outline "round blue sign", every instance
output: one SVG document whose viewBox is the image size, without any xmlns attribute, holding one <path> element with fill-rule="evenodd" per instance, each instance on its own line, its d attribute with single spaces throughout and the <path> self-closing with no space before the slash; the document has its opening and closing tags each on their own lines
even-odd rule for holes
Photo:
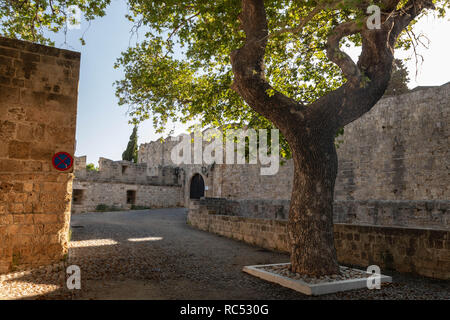
<svg viewBox="0 0 450 320">
<path fill-rule="evenodd" d="M 66 171 L 72 168 L 73 164 L 73 159 L 71 155 L 65 152 L 59 152 L 53 156 L 52 163 L 54 168 L 60 171 Z"/>
</svg>

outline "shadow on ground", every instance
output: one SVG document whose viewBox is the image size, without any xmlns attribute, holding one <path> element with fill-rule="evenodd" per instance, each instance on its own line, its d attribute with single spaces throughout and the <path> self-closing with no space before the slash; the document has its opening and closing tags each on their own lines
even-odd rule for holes
<svg viewBox="0 0 450 320">
<path fill-rule="evenodd" d="M 450 299 L 450 282 L 385 272 L 394 277 L 394 283 L 383 286 L 381 290 L 358 290 L 316 297 L 309 297 L 286 288 L 260 280 L 242 272 L 243 265 L 251 265 L 288 262 L 290 258 L 285 254 L 272 252 L 236 241 L 194 229 L 186 224 L 186 209 L 162 209 L 158 210 L 83 214 L 72 216 L 72 241 L 67 265 L 78 265 L 81 270 L 81 290 L 68 291 L 65 285 L 65 272 L 61 270 L 46 270 L 13 280 L 9 286 L 13 286 L 18 282 L 39 287 L 56 286 L 55 290 L 26 297 L 32 299 L 192 299 L 196 300 L 219 299 L 289 300 L 296 299 Z"/>
</svg>

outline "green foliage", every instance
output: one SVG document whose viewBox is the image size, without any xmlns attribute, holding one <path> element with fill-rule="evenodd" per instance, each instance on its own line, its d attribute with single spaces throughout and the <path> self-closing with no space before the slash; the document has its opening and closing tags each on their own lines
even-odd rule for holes
<svg viewBox="0 0 450 320">
<path fill-rule="evenodd" d="M 241 11 L 241 0 L 198 1 L 170 0 L 161 5 L 157 1 L 139 0 L 129 0 L 130 14 L 127 18 L 140 26 L 145 37 L 141 42 L 125 51 L 117 62 L 116 67 L 124 67 L 125 79 L 116 82 L 116 92 L 120 104 L 129 106 L 131 122 L 137 123 L 151 118 L 157 131 L 162 133 L 168 120 L 184 122 L 198 121 L 202 127 L 222 127 L 232 123 L 242 127 L 264 128 L 271 129 L 273 125 L 254 111 L 230 88 L 233 80 L 230 59 L 231 52 L 242 46 L 245 35 L 239 26 L 238 16 Z M 293 99 L 309 104 L 346 82 L 339 68 L 329 61 L 325 51 L 326 41 L 333 27 L 349 20 L 363 23 L 367 6 L 358 0 L 333 1 L 329 0 L 285 1 L 265 0 L 270 36 L 265 56 L 266 76 L 273 88 Z M 298 32 L 278 32 L 287 28 L 296 28 L 316 6 L 334 3 L 323 10 L 312 19 Z M 357 34 L 343 39 L 342 46 L 361 46 L 361 36 Z M 406 31 L 398 43 L 399 47 L 407 48 L 412 44 Z M 282 146 L 283 156 L 289 156 L 290 152 L 287 144 L 283 139 Z M 443 5 L 444 0 L 435 2 Z"/>
<path fill-rule="evenodd" d="M 409 92 L 409 89 L 407 85 L 409 81 L 409 73 L 402 60 L 396 59 L 394 61 L 392 74 L 390 82 L 388 87 L 385 93 L 386 96 L 398 95 L 403 94 Z"/>
<path fill-rule="evenodd" d="M 123 153 L 122 156 L 122 160 L 131 161 L 135 163 L 137 163 L 138 159 L 138 143 L 137 126 L 134 127 L 134 128 L 126 149 Z"/>
<path fill-rule="evenodd" d="M 108 206 L 105 204 L 100 204 L 96 206 L 96 211 L 99 212 L 106 212 L 108 210 Z"/>
<path fill-rule="evenodd" d="M 151 209 L 150 207 L 144 206 L 132 205 L 131 208 L 131 210 L 147 210 Z"/>
<path fill-rule="evenodd" d="M 169 120 L 185 123 L 195 120 L 203 127 L 222 127 L 229 124 L 271 129 L 273 125 L 254 111 L 230 88 L 233 78 L 230 61 L 230 52 L 242 46 L 245 35 L 241 29 L 238 17 L 241 11 L 241 0 L 167 0 L 163 1 L 147 0 L 128 0 L 129 12 L 126 18 L 135 23 L 134 31 L 139 30 L 143 40 L 126 50 L 117 61 L 115 68 L 124 67 L 125 78 L 115 83 L 120 104 L 129 106 L 130 121 L 135 124 L 151 118 L 158 132 L 163 132 Z M 334 27 L 348 21 L 355 21 L 359 24 L 363 24 L 367 3 L 359 0 L 307 0 L 303 1 L 283 0 L 265 0 L 270 36 L 266 52 L 266 76 L 273 88 L 289 97 L 308 104 L 340 86 L 345 80 L 338 67 L 329 61 L 325 52 L 326 39 Z M 87 20 L 103 15 L 110 0 L 25 0 L 21 1 L 5 0 L 0 5 L 0 33 L 5 36 L 50 44 L 50 40 L 43 36 L 43 30 L 57 32 L 64 28 L 67 20 L 66 7 L 78 4 Z M 443 17 L 450 6 L 449 0 L 433 0 L 437 8 L 436 12 L 439 17 Z M 361 46 L 361 36 L 357 34 L 343 39 L 341 46 Z M 408 32 L 404 32 L 397 43 L 397 47 L 410 48 L 413 42 Z M 318 6 L 325 6 L 320 12 L 299 30 L 298 25 Z M 282 153 L 289 156 L 289 149 L 286 142 L 282 142 Z M 284 29 L 297 30 L 293 32 L 279 32 Z M 372 1 L 382 6 L 386 1 Z M 401 1 L 399 7 L 403 6 L 408 1 Z M 411 31 L 415 21 L 406 30 Z M 136 159 L 127 155 L 126 159 Z"/>
<path fill-rule="evenodd" d="M 96 206 L 96 212 L 109 212 L 122 211 L 122 209 L 115 206 L 109 206 L 105 204 L 100 204 Z"/>
<path fill-rule="evenodd" d="M 99 169 L 98 167 L 94 167 L 96 166 L 92 163 L 90 163 L 86 165 L 86 169 L 89 171 L 98 171 Z"/>
<path fill-rule="evenodd" d="M 56 33 L 67 28 L 67 23 L 74 23 L 73 14 L 69 11 L 69 7 L 74 5 L 79 7 L 82 12 L 85 19 L 89 21 L 95 18 L 104 16 L 106 7 L 110 4 L 111 0 L 2 0 L 0 3 L 0 35 L 11 38 L 26 40 L 43 44 L 54 45 L 54 42 L 44 36 L 44 31 L 48 31 Z M 84 43 L 83 39 L 79 40 Z"/>
</svg>

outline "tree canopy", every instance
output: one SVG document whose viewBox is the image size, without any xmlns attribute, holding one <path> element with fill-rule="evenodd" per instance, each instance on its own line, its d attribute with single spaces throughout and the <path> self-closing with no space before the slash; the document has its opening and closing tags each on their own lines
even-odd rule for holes
<svg viewBox="0 0 450 320">
<path fill-rule="evenodd" d="M 156 115 L 153 120 L 157 127 L 162 128 L 168 119 L 186 121 L 197 119 L 204 125 L 222 126 L 232 122 L 238 122 L 244 125 L 268 127 L 269 123 L 244 103 L 241 97 L 231 89 L 233 78 L 230 62 L 230 54 L 242 46 L 246 35 L 240 28 L 239 16 L 241 9 L 241 0 L 199 1 L 183 1 L 175 0 L 162 2 L 142 0 L 129 0 L 131 14 L 127 17 L 146 31 L 144 40 L 135 46 L 128 49 L 118 61 L 117 66 L 125 66 L 125 79 L 116 83 L 120 103 L 132 106 L 131 116 L 136 123 Z M 326 0 L 286 1 L 265 1 L 269 31 L 269 36 L 265 58 L 265 72 L 268 80 L 276 91 L 305 104 L 311 103 L 327 93 L 341 86 L 345 79 L 340 69 L 327 57 L 326 48 L 328 37 L 337 26 L 349 21 L 355 21 L 362 24 L 367 17 L 366 10 L 372 2 L 385 7 L 390 1 L 374 1 L 348 0 L 340 1 Z M 411 24 L 396 45 L 408 49 L 412 44 Z M 354 34 L 342 39 L 341 46 L 361 46 L 360 34 Z M 444 1 L 435 1 L 441 4 L 444 9 Z M 407 2 L 400 1 L 399 8 Z"/>
<path fill-rule="evenodd" d="M 120 104 L 129 106 L 131 121 L 135 123 L 151 118 L 158 131 L 162 132 L 168 120 L 187 122 L 195 119 L 203 126 L 223 127 L 231 123 L 258 128 L 271 128 L 272 124 L 248 106 L 232 88 L 233 78 L 229 54 L 243 45 L 245 34 L 240 27 L 241 0 L 196 1 L 178 0 L 155 1 L 143 0 L 128 0 L 129 12 L 126 18 L 135 23 L 135 29 L 145 33 L 144 39 L 124 52 L 117 62 L 116 67 L 124 67 L 125 78 L 116 82 L 116 91 Z M 393 2 L 386 0 L 373 1 L 355 0 L 265 0 L 269 32 L 265 58 L 265 73 L 273 89 L 306 105 L 341 86 L 346 80 L 339 67 L 327 57 L 326 48 L 328 37 L 337 26 L 353 20 L 361 25 L 368 16 L 366 9 L 371 4 L 378 4 L 383 12 Z M 43 30 L 57 32 L 63 29 L 70 18 L 69 6 L 77 5 L 88 20 L 104 15 L 111 0 L 4 0 L 0 6 L 0 35 L 52 45 L 52 40 L 44 37 Z M 425 11 L 408 26 L 395 46 L 407 48 L 414 44 L 413 24 Z M 340 44 L 345 47 L 361 46 L 361 36 L 357 33 L 342 38 Z M 450 4 L 444 0 L 433 0 L 439 17 L 443 17 Z M 407 5 L 408 1 L 395 1 L 399 9 Z"/>
<path fill-rule="evenodd" d="M 53 41 L 44 35 L 45 30 L 56 33 L 62 30 L 67 30 L 67 23 L 77 24 L 74 15 L 71 11 L 71 6 L 77 6 L 83 14 L 86 20 L 91 20 L 95 18 L 104 16 L 106 7 L 110 4 L 111 0 L 2 0 L 0 3 L 0 35 L 5 37 L 22 39 L 43 44 L 54 45 Z"/>
</svg>

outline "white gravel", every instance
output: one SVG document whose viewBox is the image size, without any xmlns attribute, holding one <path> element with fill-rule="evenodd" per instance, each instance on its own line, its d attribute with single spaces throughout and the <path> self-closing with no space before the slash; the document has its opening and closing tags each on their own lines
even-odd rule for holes
<svg viewBox="0 0 450 320">
<path fill-rule="evenodd" d="M 355 269 L 350 268 L 343 266 L 340 267 L 340 274 L 331 275 L 318 277 L 313 277 L 292 272 L 290 269 L 290 264 L 286 265 L 270 266 L 260 267 L 259 269 L 267 271 L 284 276 L 291 279 L 297 280 L 301 280 L 307 283 L 312 284 L 316 284 L 323 283 L 340 281 L 354 279 L 359 279 L 366 278 L 370 275 L 365 272 Z"/>
</svg>

